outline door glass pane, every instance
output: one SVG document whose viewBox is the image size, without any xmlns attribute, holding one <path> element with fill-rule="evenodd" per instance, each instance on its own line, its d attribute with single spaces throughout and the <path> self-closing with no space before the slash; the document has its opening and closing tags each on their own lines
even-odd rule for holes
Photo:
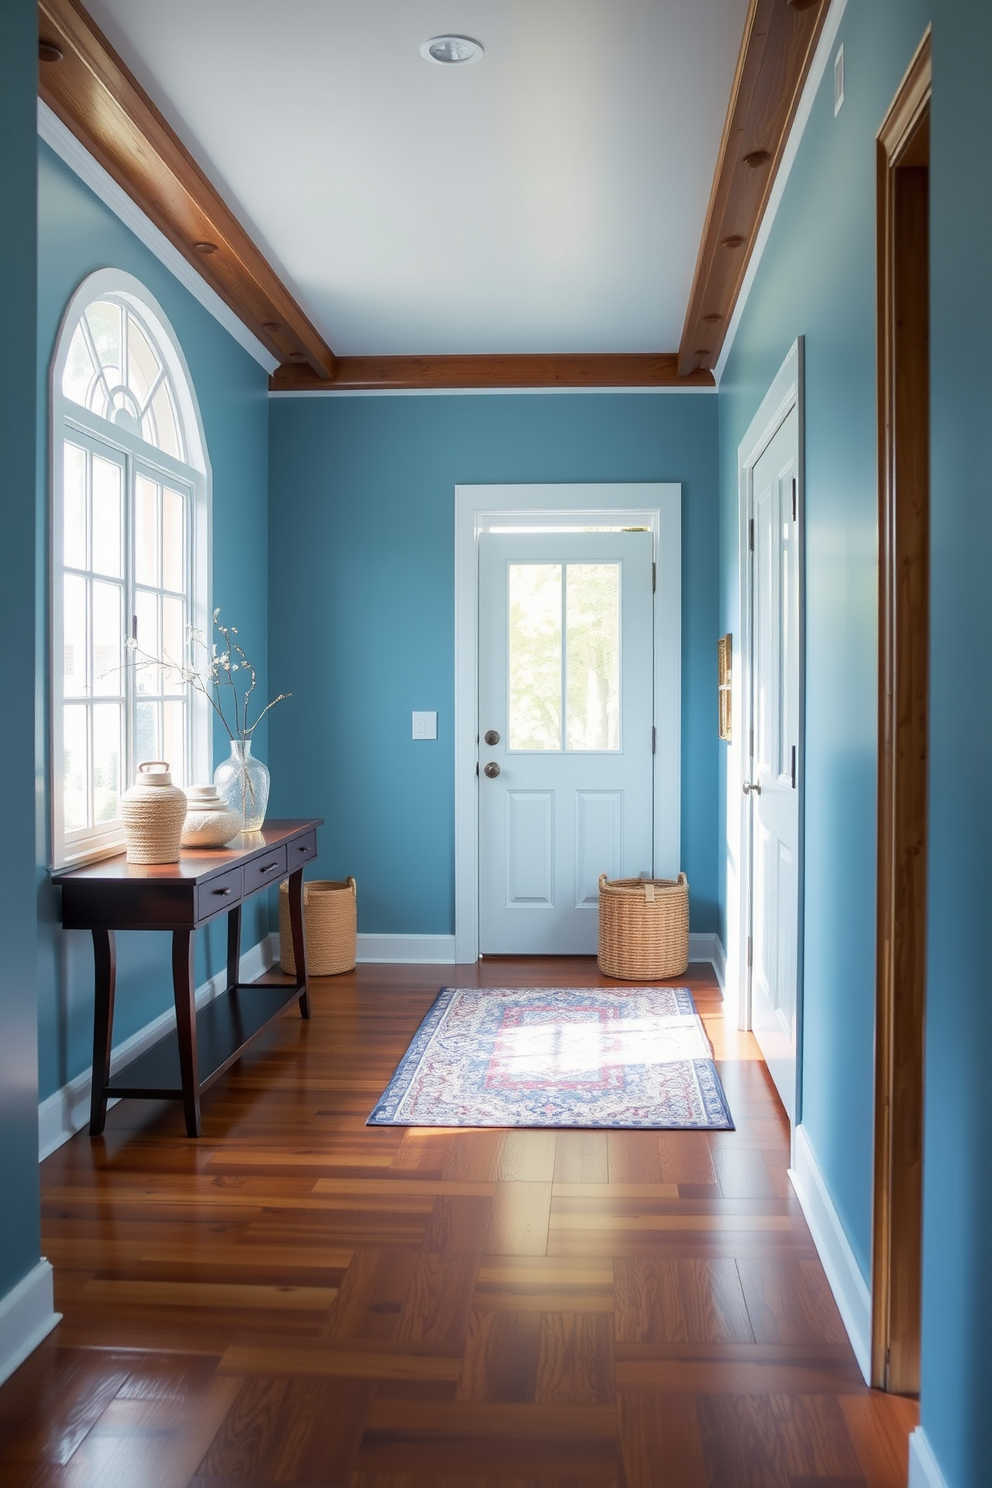
<svg viewBox="0 0 992 1488">
<path fill-rule="evenodd" d="M 94 571 L 116 577 L 122 577 L 122 529 L 121 514 L 122 492 L 122 471 L 119 465 L 95 455 L 93 461 L 93 505 L 92 566 Z"/>
<path fill-rule="evenodd" d="M 568 564 L 566 582 L 567 744 L 568 750 L 618 750 L 619 741 L 620 565 L 616 563 Z"/>
<path fill-rule="evenodd" d="M 122 616 L 122 591 L 118 585 L 95 581 L 92 586 L 93 646 L 93 694 L 105 696 L 120 696 L 124 689 L 122 662 L 123 621 Z"/>
<path fill-rule="evenodd" d="M 65 696 L 85 696 L 87 684 L 86 580 L 80 576 L 65 574 L 63 582 L 63 655 L 64 677 L 63 690 Z"/>
<path fill-rule="evenodd" d="M 87 710 L 85 705 L 68 705 L 63 710 L 63 790 L 65 826 L 67 830 L 85 828 L 88 824 L 87 769 Z"/>
<path fill-rule="evenodd" d="M 157 502 L 158 488 L 156 483 L 139 474 L 135 480 L 135 505 L 134 514 L 135 536 L 135 576 L 138 583 L 156 587 L 159 583 L 159 572 Z"/>
<path fill-rule="evenodd" d="M 164 487 L 162 494 L 163 508 L 163 588 L 182 593 L 185 589 L 184 498 L 180 492 Z"/>
<path fill-rule="evenodd" d="M 122 709 L 120 703 L 95 705 L 93 709 L 93 756 L 94 822 L 112 821 L 117 818 L 120 786 L 121 726 Z"/>
<path fill-rule="evenodd" d="M 87 567 L 86 540 L 85 451 L 78 446 L 65 442 L 64 447 L 63 538 L 64 562 L 66 566 L 82 569 Z"/>
<path fill-rule="evenodd" d="M 562 657 L 561 606 L 562 573 L 560 564 L 509 564 L 508 575 L 509 641 L 509 694 L 508 745 L 511 750 L 559 750 L 561 746 L 561 661 Z"/>
</svg>

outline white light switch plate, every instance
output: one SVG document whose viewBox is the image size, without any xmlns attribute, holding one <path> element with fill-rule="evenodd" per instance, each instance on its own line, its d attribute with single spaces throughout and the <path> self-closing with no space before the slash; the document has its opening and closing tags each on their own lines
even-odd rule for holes
<svg viewBox="0 0 992 1488">
<path fill-rule="evenodd" d="M 417 740 L 437 740 L 437 711 L 412 711 L 412 739 Z"/>
</svg>

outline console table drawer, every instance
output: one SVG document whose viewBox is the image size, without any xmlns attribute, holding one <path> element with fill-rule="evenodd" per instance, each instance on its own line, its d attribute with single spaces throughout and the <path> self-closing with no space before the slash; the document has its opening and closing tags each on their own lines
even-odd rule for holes
<svg viewBox="0 0 992 1488">
<path fill-rule="evenodd" d="M 316 838 L 316 832 L 312 831 L 300 837 L 286 845 L 287 861 L 287 868 L 289 872 L 293 872 L 309 861 L 315 858 L 317 849 Z"/>
<path fill-rule="evenodd" d="M 201 921 L 217 913 L 230 909 L 242 899 L 242 868 L 238 866 L 198 886 L 196 890 L 196 920 Z"/>
<path fill-rule="evenodd" d="M 287 874 L 287 853 L 285 845 L 280 845 L 259 856 L 245 865 L 243 871 L 245 896 L 249 895 L 266 884 L 277 882 Z"/>
</svg>

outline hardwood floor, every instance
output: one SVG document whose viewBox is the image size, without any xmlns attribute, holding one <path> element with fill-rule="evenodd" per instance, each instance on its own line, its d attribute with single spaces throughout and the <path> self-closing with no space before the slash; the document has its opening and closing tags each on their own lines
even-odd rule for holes
<svg viewBox="0 0 992 1488">
<path fill-rule="evenodd" d="M 80 1134 L 43 1164 L 43 1249 L 54 1265 L 61 1325 L 0 1391 L 0 1479 L 7 1488 L 712 1488 L 903 1488 L 914 1405 L 865 1388 L 788 1178 L 788 1128 L 753 1040 L 726 1025 L 709 967 L 687 974 L 714 1048 L 738 1130 L 706 1133 L 401 1130 L 363 1124 L 439 985 L 593 985 L 603 982 L 592 959 L 556 960 L 487 960 L 472 968 L 371 966 L 313 984 L 313 1022 L 289 1014 L 205 1096 L 203 1138 L 186 1138 L 180 1108 L 124 1101 L 111 1111 L 103 1138 Z"/>
</svg>

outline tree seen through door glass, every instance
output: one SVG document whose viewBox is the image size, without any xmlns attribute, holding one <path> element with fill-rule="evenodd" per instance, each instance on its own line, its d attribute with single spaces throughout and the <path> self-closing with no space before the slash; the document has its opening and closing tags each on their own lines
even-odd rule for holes
<svg viewBox="0 0 992 1488">
<path fill-rule="evenodd" d="M 509 706 L 508 745 L 511 750 L 558 751 L 561 747 L 562 574 L 561 564 L 510 564 L 508 578 L 509 642 Z"/>
<path fill-rule="evenodd" d="M 566 581 L 567 749 L 577 751 L 618 750 L 619 742 L 620 567 L 617 563 L 568 564 Z"/>
</svg>

